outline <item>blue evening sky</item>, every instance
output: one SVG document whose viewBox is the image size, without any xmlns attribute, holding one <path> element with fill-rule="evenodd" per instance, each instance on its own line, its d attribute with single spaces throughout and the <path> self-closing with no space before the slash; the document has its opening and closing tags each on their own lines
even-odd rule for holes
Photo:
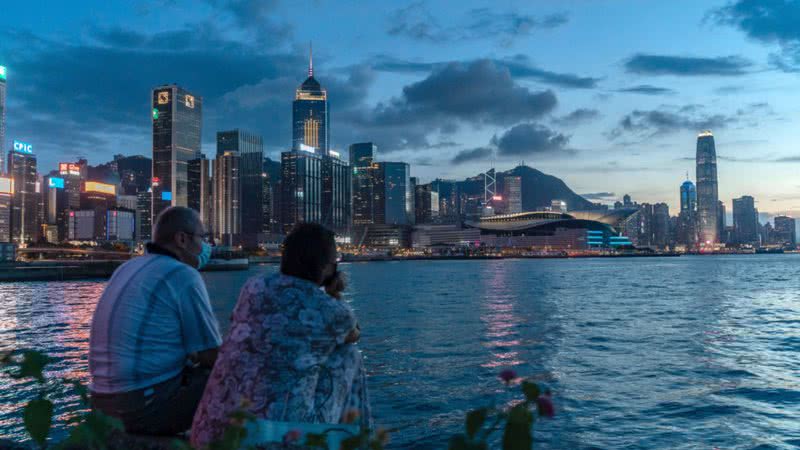
<svg viewBox="0 0 800 450">
<path fill-rule="evenodd" d="M 510 169 L 520 161 L 565 180 L 572 189 L 595 201 L 612 202 L 627 192 L 638 202 L 668 202 L 674 214 L 678 204 L 678 187 L 688 173 L 694 179 L 695 136 L 706 127 L 715 133 L 719 163 L 720 198 L 730 207 L 730 198 L 753 194 L 760 212 L 800 214 L 800 181 L 794 176 L 800 166 L 796 123 L 800 116 L 800 2 L 783 0 L 689 1 L 395 1 L 166 0 L 149 2 L 95 1 L 5 2 L 0 15 L 0 65 L 8 65 L 7 143 L 16 138 L 33 143 L 44 173 L 61 161 L 83 156 L 96 165 L 117 153 L 150 155 L 149 88 L 174 81 L 204 98 L 203 152 L 213 158 L 215 131 L 238 127 L 264 134 L 267 155 L 275 158 L 290 145 L 290 115 L 294 88 L 306 78 L 308 43 L 313 41 L 315 76 L 329 90 L 332 145 L 343 151 L 353 142 L 374 141 L 379 147 L 379 159 L 411 162 L 412 174 L 424 180 L 472 176 L 488 168 Z"/>
</svg>

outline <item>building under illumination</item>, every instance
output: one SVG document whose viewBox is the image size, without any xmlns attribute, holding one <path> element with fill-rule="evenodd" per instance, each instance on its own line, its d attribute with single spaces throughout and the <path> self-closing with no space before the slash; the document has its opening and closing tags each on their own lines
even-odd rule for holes
<svg viewBox="0 0 800 450">
<path fill-rule="evenodd" d="M 153 163 L 152 177 L 159 182 L 153 184 L 152 213 L 154 219 L 163 210 L 170 206 L 189 206 L 189 187 L 188 162 L 199 157 L 201 150 L 202 98 L 176 85 L 165 85 L 153 89 L 151 94 L 151 115 L 153 135 Z"/>
<path fill-rule="evenodd" d="M 705 131 L 698 134 L 696 153 L 697 208 L 698 231 L 700 244 L 711 245 L 718 243 L 720 234 L 718 186 L 715 144 L 713 134 L 709 131 Z"/>
<path fill-rule="evenodd" d="M 237 151 L 229 150 L 217 154 L 213 169 L 214 199 L 214 219 L 213 232 L 218 245 L 232 246 L 241 244 L 241 204 L 242 190 L 240 180 L 240 169 L 241 157 Z"/>
<path fill-rule="evenodd" d="M 13 179 L 6 177 L 0 177 L 0 243 L 7 243 L 11 242 L 11 217 L 13 193 Z"/>
<path fill-rule="evenodd" d="M 320 223 L 322 219 L 322 156 L 311 150 L 297 150 L 299 151 L 282 152 L 281 157 L 281 217 L 282 231 L 287 234 L 297 223 L 306 222 Z"/>
<path fill-rule="evenodd" d="M 377 150 L 377 146 L 370 142 L 365 143 L 359 143 L 350 145 L 349 149 L 350 157 L 350 162 L 352 169 L 352 221 L 354 226 L 366 225 L 374 223 L 374 213 L 373 209 L 375 177 L 375 170 L 373 164 Z"/>
<path fill-rule="evenodd" d="M 7 67 L 0 64 L 0 150 L 5 148 L 5 121 L 6 113 L 5 115 L 6 94 L 7 72 Z M 3 161 L 0 160 L 0 172 L 4 171 Z M 0 153 L 0 159 L 2 159 L 2 155 Z M 0 242 L 4 242 L 1 239 Z"/>
<path fill-rule="evenodd" d="M 12 242 L 19 244 L 37 241 L 39 228 L 37 221 L 39 207 L 36 189 L 38 179 L 37 170 L 37 159 L 33 151 L 33 145 L 14 139 L 12 148 L 9 152 L 7 161 L 8 175 L 13 181 L 13 195 L 11 215 L 11 234 Z"/>
<path fill-rule="evenodd" d="M 239 188 L 242 193 L 247 193 L 239 198 L 239 233 L 243 244 L 252 247 L 258 244 L 258 235 L 263 232 L 263 188 L 262 184 L 263 162 L 263 137 L 254 133 L 238 129 L 217 132 L 217 156 L 230 152 L 236 152 L 239 158 L 238 163 L 238 178 Z"/>
<path fill-rule="evenodd" d="M 293 141 L 292 150 L 298 151 L 302 148 L 309 148 L 321 155 L 327 155 L 329 150 L 329 126 L 327 92 L 314 77 L 313 70 L 313 57 L 309 54 L 308 78 L 296 90 L 293 106 Z"/>
</svg>

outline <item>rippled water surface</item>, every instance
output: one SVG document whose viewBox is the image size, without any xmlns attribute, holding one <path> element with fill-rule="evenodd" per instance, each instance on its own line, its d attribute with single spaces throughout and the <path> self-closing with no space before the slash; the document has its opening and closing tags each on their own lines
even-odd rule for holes
<svg viewBox="0 0 800 450">
<path fill-rule="evenodd" d="M 362 324 L 361 347 L 366 357 L 374 412 L 378 423 L 403 429 L 392 436 L 396 448 L 445 448 L 448 436 L 461 430 L 464 413 L 471 407 L 513 399 L 495 376 L 502 369 L 511 368 L 550 386 L 555 394 L 557 418 L 537 424 L 537 448 L 760 448 L 797 448 L 800 441 L 800 254 L 698 257 L 613 259 L 393 262 L 343 265 L 351 280 L 349 296 Z M 41 348 L 56 358 L 53 371 L 86 379 L 88 328 L 93 307 L 105 284 L 98 282 L 0 284 L 0 346 Z M 243 272 L 205 274 L 213 304 L 224 329 L 242 282 L 258 272 L 274 272 L 275 266 L 262 266 Z M 0 436 L 21 437 L 21 404 L 32 396 L 31 386 L 2 380 L 0 392 Z M 76 401 L 67 395 L 59 397 L 58 413 L 63 421 Z"/>
</svg>

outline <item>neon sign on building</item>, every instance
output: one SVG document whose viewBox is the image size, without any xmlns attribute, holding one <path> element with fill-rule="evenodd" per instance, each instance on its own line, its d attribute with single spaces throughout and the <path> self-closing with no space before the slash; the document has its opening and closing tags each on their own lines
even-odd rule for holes
<svg viewBox="0 0 800 450">
<path fill-rule="evenodd" d="M 99 182 L 87 181 L 85 184 L 85 192 L 94 192 L 112 195 L 116 195 L 116 187 L 113 185 Z"/>
<path fill-rule="evenodd" d="M 33 154 L 32 145 L 21 141 L 15 140 L 13 142 L 13 149 L 15 152 L 27 154 Z"/>
</svg>

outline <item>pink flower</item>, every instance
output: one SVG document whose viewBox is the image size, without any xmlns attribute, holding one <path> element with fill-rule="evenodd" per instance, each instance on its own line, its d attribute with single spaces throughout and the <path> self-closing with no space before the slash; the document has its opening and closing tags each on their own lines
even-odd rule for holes
<svg viewBox="0 0 800 450">
<path fill-rule="evenodd" d="M 516 372 L 510 369 L 507 369 L 500 372 L 499 377 L 504 383 L 508 385 L 512 381 L 517 378 L 517 376 Z"/>
<path fill-rule="evenodd" d="M 283 437 L 283 444 L 287 444 L 298 441 L 301 437 L 302 436 L 302 432 L 300 430 L 296 429 L 292 429 L 285 433 Z"/>
<path fill-rule="evenodd" d="M 543 417 L 553 417 L 555 414 L 554 404 L 553 406 L 551 391 L 547 390 L 544 394 L 540 395 L 537 399 L 537 407 L 539 415 Z"/>
</svg>

